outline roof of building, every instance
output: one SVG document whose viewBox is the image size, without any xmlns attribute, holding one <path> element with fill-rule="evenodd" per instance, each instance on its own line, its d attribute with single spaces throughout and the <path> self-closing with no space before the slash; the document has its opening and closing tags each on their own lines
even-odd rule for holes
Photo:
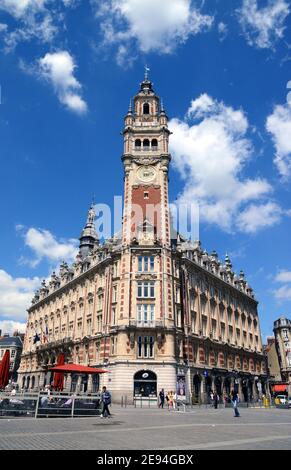
<svg viewBox="0 0 291 470">
<path fill-rule="evenodd" d="M 4 337 L 0 338 L 0 348 L 3 347 L 12 347 L 10 346 L 21 347 L 22 349 L 23 345 L 21 339 L 19 336 L 10 336 L 8 337 Z"/>
</svg>

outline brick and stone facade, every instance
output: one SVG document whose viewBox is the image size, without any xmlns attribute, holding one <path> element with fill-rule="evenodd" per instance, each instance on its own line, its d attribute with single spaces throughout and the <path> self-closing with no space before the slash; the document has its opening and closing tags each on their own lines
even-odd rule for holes
<svg viewBox="0 0 291 470">
<path fill-rule="evenodd" d="M 49 368 L 56 363 L 59 354 L 64 352 L 67 362 L 107 368 L 111 373 L 100 376 L 100 380 L 66 376 L 66 389 L 96 390 L 101 384 L 108 385 L 115 401 L 126 395 L 128 400 L 142 396 L 156 396 L 161 388 L 191 395 L 194 401 L 207 400 L 211 390 L 217 390 L 220 395 L 228 394 L 233 387 L 237 387 L 243 400 L 255 399 L 264 390 L 266 379 L 266 368 L 261 339 L 257 303 L 243 273 L 235 276 L 229 257 L 220 263 L 216 252 L 209 254 L 202 248 L 200 242 L 191 243 L 178 236 L 174 241 L 170 217 L 168 195 L 168 175 L 170 160 L 168 118 L 147 76 L 125 118 L 123 163 L 124 167 L 124 208 L 122 233 L 100 245 L 94 227 L 94 207 L 90 208 L 86 225 L 80 239 L 80 253 L 72 266 L 62 263 L 59 274 L 54 273 L 49 284 L 43 283 L 28 311 L 27 327 L 19 376 L 20 387 L 31 387 L 32 376 L 37 389 L 53 381 Z M 35 332 L 40 333 L 40 340 L 34 345 Z"/>
</svg>

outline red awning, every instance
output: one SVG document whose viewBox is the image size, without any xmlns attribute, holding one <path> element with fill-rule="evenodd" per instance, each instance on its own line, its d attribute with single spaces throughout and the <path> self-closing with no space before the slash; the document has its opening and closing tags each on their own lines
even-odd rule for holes
<svg viewBox="0 0 291 470">
<path fill-rule="evenodd" d="M 94 368 L 92 367 L 88 367 L 76 364 L 67 364 L 63 365 L 57 366 L 48 369 L 54 372 L 70 373 L 83 374 L 100 374 L 108 372 L 107 370 Z"/>
<path fill-rule="evenodd" d="M 0 389 L 4 389 L 9 382 L 9 378 L 10 372 L 9 374 L 10 368 L 10 354 L 9 350 L 6 350 L 2 360 L 1 362 L 0 371 Z"/>
<path fill-rule="evenodd" d="M 285 385 L 274 385 L 274 392 L 286 392 L 287 390 L 287 386 Z"/>
<path fill-rule="evenodd" d="M 62 391 L 64 386 L 64 373 L 55 373 L 54 376 L 53 388 L 58 391 Z M 63 366 L 65 363 L 65 356 L 64 354 L 60 354 L 58 358 L 57 366 Z"/>
</svg>

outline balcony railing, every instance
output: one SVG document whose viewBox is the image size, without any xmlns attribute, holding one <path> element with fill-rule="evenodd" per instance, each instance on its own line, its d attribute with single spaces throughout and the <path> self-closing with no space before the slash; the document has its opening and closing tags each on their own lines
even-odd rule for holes
<svg viewBox="0 0 291 470">
<path fill-rule="evenodd" d="M 129 323 L 130 326 L 138 328 L 159 328 L 164 327 L 164 322 L 162 321 L 144 321 L 130 320 Z"/>
<path fill-rule="evenodd" d="M 135 146 L 134 149 L 136 151 L 158 151 L 158 146 L 145 146 L 141 147 L 139 146 Z"/>
</svg>

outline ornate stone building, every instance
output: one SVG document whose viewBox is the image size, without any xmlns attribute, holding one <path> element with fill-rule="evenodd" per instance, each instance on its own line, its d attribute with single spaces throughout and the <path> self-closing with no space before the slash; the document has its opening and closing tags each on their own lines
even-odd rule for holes
<svg viewBox="0 0 291 470">
<path fill-rule="evenodd" d="M 270 374 L 270 381 L 274 393 L 286 392 L 291 397 L 291 321 L 282 315 L 279 319 L 274 322 L 274 337 L 269 339 L 268 346 L 266 350 L 268 366 Z"/>
<path fill-rule="evenodd" d="M 27 329 L 18 381 L 23 388 L 41 387 L 53 380 L 48 368 L 56 363 L 59 353 L 65 353 L 66 361 L 99 367 L 105 365 L 110 372 L 99 379 L 111 390 L 115 401 L 126 395 L 129 399 L 142 396 L 156 396 L 160 389 L 177 390 L 180 395 L 191 394 L 195 401 L 207 399 L 211 390 L 216 389 L 220 395 L 227 393 L 236 385 L 243 399 L 248 400 L 265 389 L 266 369 L 263 353 L 256 299 L 242 272 L 235 276 L 228 256 L 222 264 L 216 252 L 209 254 L 202 249 L 200 242 L 192 244 L 179 235 L 174 241 L 169 212 L 168 191 L 168 172 L 170 163 L 168 118 L 150 80 L 146 76 L 125 118 L 123 163 L 124 167 L 124 207 L 122 233 L 103 243 L 99 243 L 94 226 L 94 207 L 90 208 L 86 225 L 80 237 L 80 253 L 72 266 L 62 263 L 58 275 L 54 273 L 48 285 L 44 282 L 36 294 L 28 311 Z M 66 389 L 96 390 L 100 385 L 97 380 L 67 376 Z"/>
</svg>

